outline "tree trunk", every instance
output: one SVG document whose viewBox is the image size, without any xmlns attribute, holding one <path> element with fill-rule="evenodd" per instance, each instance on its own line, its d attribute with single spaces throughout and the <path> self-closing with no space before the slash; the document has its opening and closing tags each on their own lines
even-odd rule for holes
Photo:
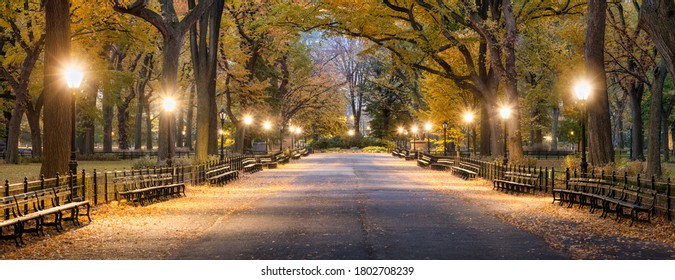
<svg viewBox="0 0 675 280">
<path fill-rule="evenodd" d="M 128 104 L 118 104 L 117 106 L 118 134 L 117 132 L 118 138 L 118 150 L 129 150 L 128 131 L 128 123 L 129 117 Z"/>
<path fill-rule="evenodd" d="M 113 105 L 109 100 L 113 98 L 109 96 L 112 93 L 108 92 L 107 93 L 108 96 L 103 97 L 102 113 L 103 117 L 103 153 L 111 153 L 113 149 L 112 148 L 113 138 L 112 134 L 113 130 L 113 123 L 114 111 Z"/>
<path fill-rule="evenodd" d="M 180 51 L 182 43 L 182 34 L 172 34 L 164 36 L 163 53 L 162 80 L 162 89 L 166 96 L 177 99 L 177 95 L 175 90 L 178 73 L 178 62 L 180 55 Z M 172 157 L 175 153 L 175 138 L 172 132 L 175 131 L 175 117 L 172 111 L 169 115 L 164 112 L 160 114 L 158 140 L 158 162 L 165 162 L 170 154 Z"/>
<path fill-rule="evenodd" d="M 490 118 L 487 107 L 488 106 L 486 102 L 483 102 L 481 107 L 480 122 L 480 156 L 488 156 L 492 155 L 491 150 L 492 143 L 491 136 L 491 131 L 492 131 L 490 123 Z"/>
<path fill-rule="evenodd" d="M 589 160 L 591 165 L 601 166 L 614 161 L 614 154 L 611 140 L 611 124 L 609 114 L 609 106 L 607 88 L 606 75 L 604 67 L 604 51 L 605 23 L 607 2 L 603 0 L 589 0 L 588 7 L 586 38 L 584 49 L 585 69 L 586 78 L 592 83 L 593 87 L 592 92 L 587 101 L 588 125 L 588 132 Z"/>
<path fill-rule="evenodd" d="M 658 52 L 665 62 L 666 67 L 671 77 L 675 78 L 675 27 L 675 2 L 672 0 L 643 0 L 640 10 L 638 26 L 647 32 L 654 43 Z"/>
<path fill-rule="evenodd" d="M 98 93 L 98 88 L 92 84 L 86 86 L 86 94 L 84 98 L 81 98 L 81 107 L 87 110 L 79 110 L 82 119 L 81 132 L 78 137 L 78 145 L 80 154 L 87 155 L 94 155 L 95 137 L 95 129 L 96 125 L 94 116 L 98 114 L 96 104 Z M 97 111 L 94 113 L 90 112 L 93 110 Z"/>
<path fill-rule="evenodd" d="M 194 90 L 191 90 L 189 94 L 188 102 L 187 106 L 187 115 L 186 126 L 185 130 L 186 130 L 185 142 L 186 142 L 185 146 L 189 148 L 189 150 L 193 150 L 193 131 L 194 109 L 194 98 L 195 94 Z"/>
<path fill-rule="evenodd" d="M 9 121 L 8 130 L 8 136 L 6 146 L 6 153 L 5 158 L 7 163 L 17 164 L 20 162 L 19 159 L 18 148 L 21 131 L 21 124 L 25 110 L 23 105 L 19 104 L 16 104 L 12 112 L 12 116 Z"/>
<path fill-rule="evenodd" d="M 553 151 L 557 151 L 558 149 L 558 133 L 559 135 L 558 129 L 559 123 L 560 107 L 557 106 L 553 108 L 552 126 L 551 131 L 551 146 L 550 150 Z"/>
<path fill-rule="evenodd" d="M 152 117 L 150 113 L 150 107 L 149 100 L 146 99 L 146 101 L 144 105 L 146 114 L 145 113 L 146 131 L 146 150 L 150 153 L 153 149 L 153 142 L 152 121 Z"/>
<path fill-rule="evenodd" d="M 643 127 L 641 113 L 641 103 L 644 90 L 644 87 L 642 83 L 638 85 L 631 85 L 631 87 L 628 95 L 630 99 L 630 105 L 632 118 L 631 135 L 631 146 L 632 154 L 631 160 L 635 160 L 644 161 L 644 146 L 643 139 L 644 141 Z"/>
<path fill-rule="evenodd" d="M 661 167 L 660 150 L 661 146 L 660 142 L 661 132 L 661 125 L 663 110 L 662 106 L 663 88 L 666 76 L 666 67 L 663 59 L 656 68 L 654 72 L 654 81 L 651 88 L 650 116 L 649 121 L 648 144 L 647 167 L 647 175 L 650 176 L 660 177 L 662 173 Z"/>
<path fill-rule="evenodd" d="M 70 122 L 71 108 L 70 104 L 73 97 L 70 93 L 62 77 L 65 64 L 70 61 L 70 9 L 68 0 L 46 0 L 45 7 L 46 28 L 44 74 L 45 103 L 44 110 L 44 145 L 43 158 L 40 172 L 47 177 L 54 177 L 57 173 L 66 174 L 68 170 L 69 157 L 71 150 L 71 126 Z"/>
<path fill-rule="evenodd" d="M 145 92 L 143 91 L 138 92 L 137 107 L 137 112 L 135 118 L 135 133 L 134 146 L 135 150 L 142 150 L 142 135 L 143 134 L 142 130 L 143 114 L 145 106 Z M 147 137 L 151 137 L 151 135 L 147 135 Z"/>
<path fill-rule="evenodd" d="M 39 106 L 36 111 L 29 108 L 26 112 L 26 114 L 29 125 L 31 136 L 32 157 L 36 158 L 40 158 L 42 155 L 42 134 L 40 124 L 40 120 L 42 105 Z"/>
<path fill-rule="evenodd" d="M 520 123 L 520 112 L 518 86 L 517 83 L 518 81 L 516 65 L 516 53 L 515 46 L 517 34 L 517 25 L 512 6 L 511 0 L 503 0 L 502 5 L 506 32 L 503 44 L 505 55 L 505 77 L 504 88 L 512 110 L 512 116 L 508 119 L 509 125 L 508 132 L 509 148 L 508 159 L 515 160 L 523 157 L 522 134 Z"/>
</svg>

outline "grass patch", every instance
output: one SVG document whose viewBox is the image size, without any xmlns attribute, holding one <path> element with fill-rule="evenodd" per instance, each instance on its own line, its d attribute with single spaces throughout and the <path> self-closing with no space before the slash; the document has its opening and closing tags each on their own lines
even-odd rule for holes
<svg viewBox="0 0 675 280">
<path fill-rule="evenodd" d="M 25 176 L 29 180 L 35 180 L 39 179 L 39 174 L 41 166 L 41 163 L 30 163 L 26 164 L 0 164 L 0 177 L 4 185 L 4 180 L 8 180 L 12 183 L 24 181 L 23 180 Z M 123 160 L 119 161 L 78 161 L 78 171 L 84 169 L 87 173 L 91 172 L 95 169 L 98 171 L 103 171 L 104 169 L 113 170 L 130 169 L 133 162 L 132 160 Z"/>
</svg>

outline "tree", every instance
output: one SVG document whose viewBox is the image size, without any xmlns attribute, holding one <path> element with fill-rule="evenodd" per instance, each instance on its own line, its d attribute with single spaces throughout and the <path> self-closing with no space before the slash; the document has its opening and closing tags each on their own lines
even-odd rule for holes
<svg viewBox="0 0 675 280">
<path fill-rule="evenodd" d="M 153 25 L 161 34 L 163 39 L 162 44 L 162 53 L 163 57 L 161 85 L 163 95 L 172 98 L 176 98 L 176 83 L 178 76 L 178 61 L 184 37 L 189 28 L 204 14 L 211 5 L 214 0 L 205 0 L 201 2 L 192 9 L 184 16 L 182 20 L 179 20 L 172 0 L 158 0 L 160 8 L 159 13 L 151 9 L 147 0 L 136 0 L 133 4 L 126 5 L 117 0 L 112 0 L 113 7 L 117 12 L 125 13 L 139 17 Z M 163 161 L 167 159 L 169 155 L 174 153 L 175 147 L 174 143 L 175 139 L 169 132 L 173 124 L 172 117 L 168 114 L 160 114 L 160 120 L 158 154 L 158 161 Z"/>
<path fill-rule="evenodd" d="M 218 44 L 220 36 L 220 28 L 222 15 L 224 7 L 224 1 L 216 1 L 210 11 L 202 15 L 197 24 L 193 25 L 190 31 L 190 47 L 197 92 L 197 105 L 200 110 L 197 110 L 197 117 L 196 126 L 197 126 L 195 158 L 199 161 L 204 161 L 208 159 L 208 154 L 217 154 L 217 137 L 216 133 L 218 130 L 216 96 L 216 73 Z M 189 0 L 188 4 L 190 8 L 195 8 L 195 0 Z"/>
<path fill-rule="evenodd" d="M 612 143 L 611 130 L 611 124 L 609 114 L 609 105 L 607 89 L 606 73 L 604 68 L 605 40 L 605 25 L 607 2 L 600 0 L 590 0 L 588 3 L 588 10 L 586 32 L 586 38 L 584 51 L 585 67 L 585 77 L 593 84 L 592 91 L 587 102 L 589 159 L 591 165 L 603 165 L 614 161 L 614 151 L 612 146 L 606 143 Z"/>
<path fill-rule="evenodd" d="M 361 120 L 362 112 L 365 107 L 364 97 L 366 93 L 364 92 L 366 83 L 371 75 L 371 69 L 372 61 L 366 56 L 359 55 L 364 49 L 363 42 L 359 40 L 340 37 L 335 37 L 332 41 L 334 55 L 336 56 L 335 63 L 336 72 L 343 78 L 347 89 L 345 93 L 348 102 L 353 123 L 353 129 L 355 130 L 357 137 L 361 137 Z"/>
<path fill-rule="evenodd" d="M 58 173 L 67 174 L 71 143 L 70 135 L 72 130 L 69 117 L 71 110 L 70 102 L 73 97 L 66 85 L 62 73 L 70 59 L 70 12 L 68 0 L 46 0 L 45 7 L 45 64 L 44 87 L 45 91 L 44 120 L 44 147 L 41 173 L 48 177 L 54 176 Z"/>
<path fill-rule="evenodd" d="M 643 0 L 639 16 L 639 27 L 643 29 L 650 35 L 659 53 L 664 59 L 666 68 L 672 77 L 675 77 L 675 18 L 673 15 L 675 12 L 675 2 L 671 0 Z"/>
</svg>

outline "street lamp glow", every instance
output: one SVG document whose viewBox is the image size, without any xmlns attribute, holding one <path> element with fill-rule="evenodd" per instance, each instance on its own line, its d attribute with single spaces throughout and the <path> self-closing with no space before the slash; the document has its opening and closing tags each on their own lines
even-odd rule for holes
<svg viewBox="0 0 675 280">
<path fill-rule="evenodd" d="M 298 127 L 298 129 L 297 127 L 295 131 L 297 135 L 298 133 L 298 135 L 302 133 L 302 128 Z"/>
<path fill-rule="evenodd" d="M 265 121 L 263 125 L 263 127 L 266 131 L 267 130 L 271 129 L 271 123 L 269 121 Z"/>
<path fill-rule="evenodd" d="M 65 76 L 68 87 L 72 89 L 79 88 L 81 83 L 83 79 L 83 73 L 80 69 L 73 65 L 70 66 L 70 67 L 66 69 L 64 74 Z"/>
<path fill-rule="evenodd" d="M 510 117 L 511 112 L 511 108 L 507 107 L 502 107 L 500 110 L 500 116 L 504 119 L 506 119 Z"/>
<path fill-rule="evenodd" d="M 586 101 L 588 98 L 590 94 L 592 89 L 591 85 L 588 81 L 584 80 L 580 80 L 582 81 L 578 81 L 574 87 L 574 92 L 577 98 L 581 101 Z"/>
<path fill-rule="evenodd" d="M 222 129 L 219 130 L 219 135 L 224 135 L 224 130 Z"/>
<path fill-rule="evenodd" d="M 348 132 L 349 137 L 350 136 L 354 136 L 355 135 L 355 131 L 352 129 L 351 128 Z"/>
<path fill-rule="evenodd" d="M 463 117 L 465 122 L 467 123 L 471 123 L 473 121 L 474 117 L 473 113 L 469 112 L 465 113 Z"/>
<path fill-rule="evenodd" d="M 425 125 L 425 129 L 426 131 L 430 131 L 432 128 L 432 124 L 430 123 L 426 123 Z"/>
<path fill-rule="evenodd" d="M 403 127 L 398 127 L 398 133 L 401 134 L 402 134 L 404 130 Z"/>
<path fill-rule="evenodd" d="M 290 132 L 293 133 L 295 132 L 296 128 L 297 127 L 291 126 L 289 129 Z"/>
<path fill-rule="evenodd" d="M 418 128 L 415 126 L 414 125 L 411 129 L 411 130 L 413 133 L 417 133 L 418 132 Z"/>
<path fill-rule="evenodd" d="M 243 120 L 245 125 L 249 125 L 253 122 L 253 118 L 251 116 L 247 115 L 248 116 L 245 116 Z"/>
<path fill-rule="evenodd" d="M 175 109 L 176 105 L 176 100 L 171 97 L 165 97 L 163 100 L 162 104 L 164 111 L 168 112 L 172 112 Z"/>
</svg>

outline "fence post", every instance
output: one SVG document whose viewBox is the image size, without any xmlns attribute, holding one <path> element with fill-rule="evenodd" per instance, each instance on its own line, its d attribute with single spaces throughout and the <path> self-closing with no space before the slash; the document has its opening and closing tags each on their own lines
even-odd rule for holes
<svg viewBox="0 0 675 280">
<path fill-rule="evenodd" d="M 667 181 L 667 190 L 666 194 L 667 208 L 667 217 L 670 222 L 672 220 L 671 207 L 671 181 L 670 176 Z"/>
<path fill-rule="evenodd" d="M 86 199 L 86 176 L 85 169 L 82 169 L 82 201 L 85 201 Z M 76 179 L 77 181 L 77 178 Z"/>
<path fill-rule="evenodd" d="M 628 178 L 627 171 L 624 171 L 624 184 L 628 184 Z"/>
<path fill-rule="evenodd" d="M 70 197 L 69 201 L 73 201 L 74 194 L 73 191 L 74 180 L 73 182 L 74 177 L 71 169 L 69 172 L 69 181 Z"/>
<path fill-rule="evenodd" d="M 566 168 L 565 185 L 567 190 L 568 188 L 569 190 L 569 182 L 570 176 L 570 172 L 569 168 Z M 575 168 L 575 172 L 576 174 L 576 170 Z"/>
<path fill-rule="evenodd" d="M 637 187 L 640 188 L 640 173 L 637 174 L 637 180 L 636 178 L 637 182 Z"/>
<path fill-rule="evenodd" d="M 553 194 L 553 190 L 555 182 L 555 174 L 554 167 L 552 167 L 551 170 L 551 188 Z M 547 188 L 548 187 L 548 183 L 547 182 Z M 548 189 L 548 188 L 546 190 L 547 193 Z"/>
<path fill-rule="evenodd" d="M 46 189 L 45 188 L 44 181 L 44 174 L 41 174 L 40 177 L 40 185 L 42 190 Z"/>
<path fill-rule="evenodd" d="M 108 197 L 108 174 L 107 169 L 104 169 L 104 195 L 105 203 L 107 203 L 109 202 Z"/>
<path fill-rule="evenodd" d="M 97 205 L 98 203 L 98 196 L 97 179 L 97 174 L 96 169 L 93 169 L 93 182 L 94 200 L 94 205 Z"/>
<path fill-rule="evenodd" d="M 4 195 L 5 197 L 9 196 L 9 182 L 6 178 L 5 183 Z M 10 219 L 9 218 L 9 209 L 5 209 L 4 213 L 5 219 L 6 220 Z"/>
</svg>

